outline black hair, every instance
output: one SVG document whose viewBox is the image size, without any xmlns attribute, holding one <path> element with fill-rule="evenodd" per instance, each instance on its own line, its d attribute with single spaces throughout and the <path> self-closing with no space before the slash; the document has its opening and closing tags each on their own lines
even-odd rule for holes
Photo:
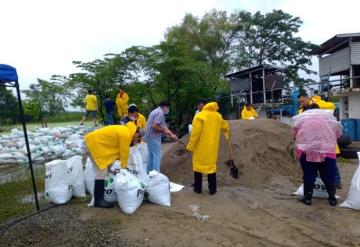
<svg viewBox="0 0 360 247">
<path fill-rule="evenodd" d="M 134 113 L 139 111 L 137 107 L 138 106 L 132 105 L 131 104 L 128 108 L 128 112 L 130 113 Z"/>
<path fill-rule="evenodd" d="M 248 107 L 252 106 L 253 105 L 249 102 L 247 102 L 245 106 Z"/>
<path fill-rule="evenodd" d="M 89 89 L 88 92 L 88 94 L 93 94 L 93 90 Z"/>
<path fill-rule="evenodd" d="M 310 105 L 303 108 L 303 111 L 314 109 L 320 109 L 319 105 L 315 103 L 314 103 L 310 104 Z"/>
<path fill-rule="evenodd" d="M 170 103 L 166 101 L 161 101 L 159 105 L 161 107 L 170 107 Z"/>
<path fill-rule="evenodd" d="M 110 98 L 110 96 L 111 95 L 107 94 L 106 93 L 105 98 Z"/>
<path fill-rule="evenodd" d="M 198 102 L 198 104 L 202 104 L 206 105 L 209 101 L 207 99 L 203 98 L 201 98 Z"/>
</svg>

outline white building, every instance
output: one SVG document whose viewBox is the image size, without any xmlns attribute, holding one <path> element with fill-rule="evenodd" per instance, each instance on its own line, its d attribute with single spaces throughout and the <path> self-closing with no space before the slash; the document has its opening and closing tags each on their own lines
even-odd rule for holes
<svg viewBox="0 0 360 247">
<path fill-rule="evenodd" d="M 319 75 L 322 80 L 329 80 L 331 81 L 335 78 L 341 78 L 338 82 L 340 89 L 337 94 L 340 96 L 340 119 L 360 119 L 360 33 L 349 33 L 347 34 L 339 34 L 328 40 L 319 46 L 319 48 L 312 53 L 319 56 Z"/>
</svg>

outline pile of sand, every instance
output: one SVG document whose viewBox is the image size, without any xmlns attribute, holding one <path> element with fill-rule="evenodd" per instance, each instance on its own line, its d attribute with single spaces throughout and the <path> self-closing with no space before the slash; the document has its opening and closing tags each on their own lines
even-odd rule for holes
<svg viewBox="0 0 360 247">
<path fill-rule="evenodd" d="M 248 121 L 236 120 L 229 121 L 231 132 L 231 142 L 235 164 L 239 167 L 240 173 L 240 177 L 237 181 L 229 175 L 229 167 L 224 163 L 228 158 L 225 140 L 222 136 L 219 153 L 217 177 L 218 185 L 223 186 L 231 186 L 242 185 L 252 187 L 257 187 L 266 184 L 272 176 L 287 176 L 293 182 L 301 180 L 301 173 L 298 163 L 294 158 L 293 152 L 294 148 L 294 140 L 290 133 L 290 127 L 277 121 L 268 119 Z M 184 145 L 177 142 L 169 151 L 165 153 L 162 162 L 162 172 L 168 176 L 171 181 L 182 183 L 188 185 L 193 182 L 192 162 L 191 154 L 184 151 Z M 187 142 L 188 136 L 183 139 Z"/>
</svg>

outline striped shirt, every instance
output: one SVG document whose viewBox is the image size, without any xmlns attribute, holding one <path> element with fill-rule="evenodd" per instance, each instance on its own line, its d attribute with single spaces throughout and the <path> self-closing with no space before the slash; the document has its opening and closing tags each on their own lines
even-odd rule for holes
<svg viewBox="0 0 360 247">
<path fill-rule="evenodd" d="M 154 139 L 157 141 L 161 142 L 162 133 L 157 132 L 153 129 L 153 125 L 156 124 L 160 126 L 161 128 L 165 128 L 166 126 L 165 120 L 164 113 L 161 107 L 158 107 L 151 112 L 148 118 L 147 124 L 146 127 L 145 141 L 148 142 L 149 139 Z"/>
</svg>

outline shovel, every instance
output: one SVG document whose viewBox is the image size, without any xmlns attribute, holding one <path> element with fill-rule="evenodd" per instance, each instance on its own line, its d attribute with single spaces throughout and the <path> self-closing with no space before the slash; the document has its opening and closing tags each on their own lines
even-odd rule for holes
<svg viewBox="0 0 360 247">
<path fill-rule="evenodd" d="M 230 174 L 233 178 L 238 179 L 239 177 L 239 172 L 238 168 L 235 164 L 233 158 L 232 149 L 230 143 L 230 142 L 227 138 L 226 140 L 227 148 L 229 159 L 229 160 L 224 163 L 230 166 Z"/>
</svg>

